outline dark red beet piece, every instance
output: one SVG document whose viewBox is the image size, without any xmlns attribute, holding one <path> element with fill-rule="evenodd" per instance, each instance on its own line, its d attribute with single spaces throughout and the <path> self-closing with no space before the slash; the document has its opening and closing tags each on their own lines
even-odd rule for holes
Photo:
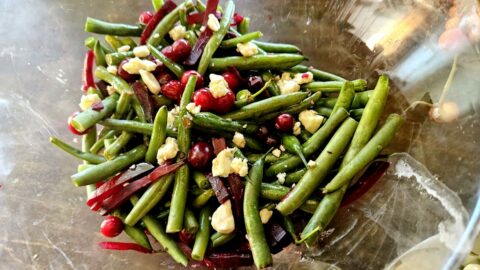
<svg viewBox="0 0 480 270">
<path fill-rule="evenodd" d="M 82 86 L 83 91 L 87 91 L 89 87 L 91 87 L 95 88 L 95 84 L 94 80 L 93 69 L 95 59 L 95 55 L 93 51 L 89 50 L 85 55 L 83 71 L 82 76 L 83 84 L 83 88 Z"/>
<path fill-rule="evenodd" d="M 193 234 L 188 232 L 184 229 L 182 229 L 179 233 L 179 235 L 178 235 L 181 242 L 187 245 L 190 245 L 195 239 L 195 234 Z"/>
<path fill-rule="evenodd" d="M 243 213 L 242 209 L 243 203 L 244 185 L 243 185 L 241 177 L 237 174 L 230 174 L 227 179 L 227 181 L 229 188 L 230 194 L 233 201 L 233 205 L 235 210 L 236 218 L 238 220 L 243 220 Z"/>
<path fill-rule="evenodd" d="M 213 177 L 210 173 L 207 177 L 216 196 L 219 203 L 222 204 L 229 199 L 229 193 L 225 185 L 220 177 Z"/>
<path fill-rule="evenodd" d="M 145 113 L 146 118 L 147 122 L 152 122 L 153 120 L 153 112 L 155 105 L 153 100 L 149 94 L 149 91 L 145 84 L 141 82 L 137 81 L 132 86 L 132 88 L 140 103 Z"/>
<path fill-rule="evenodd" d="M 279 252 L 285 247 L 289 245 L 292 241 L 292 239 L 290 235 L 280 224 L 280 223 L 275 220 L 271 220 L 270 222 L 266 224 L 265 229 L 266 237 L 272 254 L 275 254 Z"/>
<path fill-rule="evenodd" d="M 146 44 L 146 42 L 150 37 L 157 25 L 164 17 L 166 15 L 176 8 L 177 5 L 172 1 L 171 0 L 167 0 L 163 5 L 153 16 L 149 21 L 142 33 L 140 39 L 140 44 L 142 45 Z"/>
<path fill-rule="evenodd" d="M 138 244 L 134 243 L 113 242 L 100 242 L 99 245 L 102 249 L 115 250 L 119 250 L 123 251 L 127 250 L 131 250 L 143 253 L 152 253 L 152 251 Z"/>
<path fill-rule="evenodd" d="M 94 103 L 91 107 L 92 110 L 99 111 L 105 108 L 104 107 L 104 106 L 102 102 L 96 102 L 98 103 Z"/>
<path fill-rule="evenodd" d="M 219 138 L 211 138 L 214 151 L 214 154 L 217 155 L 222 151 L 227 148 L 226 142 L 225 138 L 221 137 Z"/>
<path fill-rule="evenodd" d="M 135 74 L 131 74 L 127 72 L 127 71 L 123 69 L 123 65 L 124 65 L 130 60 L 126 59 L 125 58 L 118 66 L 117 71 L 117 75 L 119 76 L 123 79 L 128 82 L 134 81 L 135 80 L 137 76 Z"/>
<path fill-rule="evenodd" d="M 233 21 L 234 22 L 230 25 L 235 26 L 241 23 L 244 19 L 245 18 L 237 13 L 234 13 Z"/>
</svg>

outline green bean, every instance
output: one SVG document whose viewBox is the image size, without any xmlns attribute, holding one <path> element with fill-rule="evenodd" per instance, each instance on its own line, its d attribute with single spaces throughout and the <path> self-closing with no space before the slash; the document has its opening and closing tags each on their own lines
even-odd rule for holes
<svg viewBox="0 0 480 270">
<path fill-rule="evenodd" d="M 147 228 L 147 229 L 151 234 L 160 244 L 167 253 L 177 262 L 184 266 L 188 266 L 188 259 L 182 251 L 177 245 L 175 241 L 167 234 L 162 224 L 149 215 L 147 215 L 142 218 L 143 222 Z M 134 195 L 129 199 L 134 206 L 138 201 L 138 197 Z"/>
<path fill-rule="evenodd" d="M 124 60 L 128 58 L 132 58 L 135 57 L 133 51 L 129 51 L 125 52 L 114 52 L 106 54 L 105 57 L 106 63 L 109 65 L 118 65 Z"/>
<path fill-rule="evenodd" d="M 213 248 L 225 245 L 227 243 L 233 239 L 234 237 L 235 239 L 235 233 L 227 234 L 221 234 L 217 232 L 210 237 L 212 244 L 212 246 Z"/>
<path fill-rule="evenodd" d="M 151 164 L 155 163 L 158 150 L 164 142 L 166 138 L 167 126 L 167 120 L 168 110 L 166 106 L 162 106 L 158 111 L 155 117 L 154 121 L 152 134 L 146 155 L 145 160 Z"/>
<path fill-rule="evenodd" d="M 143 159 L 146 152 L 146 147 L 143 145 L 139 145 L 133 149 L 123 154 L 112 160 L 107 161 L 78 173 L 71 176 L 71 179 L 76 186 L 83 186 L 95 183 L 99 182 L 98 181 L 106 179 L 130 166 Z"/>
<path fill-rule="evenodd" d="M 198 39 L 194 31 L 192 30 L 190 30 L 186 32 L 185 38 L 192 47 L 197 43 Z"/>
<path fill-rule="evenodd" d="M 256 45 L 263 50 L 269 53 L 301 53 L 301 49 L 294 45 L 288 44 L 278 43 L 268 42 L 258 41 L 254 41 L 255 46 Z"/>
<path fill-rule="evenodd" d="M 96 38 L 91 36 L 91 37 L 86 38 L 84 42 L 84 45 L 91 50 L 94 50 L 94 47 L 97 40 Z M 100 45 L 104 53 L 112 53 L 113 51 L 102 43 L 100 41 Z"/>
<path fill-rule="evenodd" d="M 105 119 L 98 124 L 117 130 L 126 131 L 147 135 L 151 135 L 153 128 L 153 124 L 147 123 L 143 123 L 138 121 L 130 120 Z M 172 137 L 177 137 L 177 132 L 176 132 L 169 128 L 167 128 L 167 136 Z"/>
<path fill-rule="evenodd" d="M 155 47 L 157 47 L 167 34 L 173 28 L 175 24 L 179 19 L 180 14 L 180 10 L 185 9 L 188 11 L 193 7 L 193 3 L 190 1 L 186 1 L 179 5 L 172 11 L 164 17 L 156 27 L 151 34 L 150 38 L 148 39 L 147 43 Z"/>
<path fill-rule="evenodd" d="M 146 215 L 164 198 L 172 183 L 174 178 L 174 174 L 169 174 L 162 177 L 154 183 L 150 185 L 140 198 L 129 213 L 125 220 L 125 224 L 132 226 L 134 225 Z"/>
<path fill-rule="evenodd" d="M 127 45 L 132 49 L 136 47 L 137 47 L 137 43 L 131 38 L 129 37 L 125 37 L 120 40 L 123 46 Z"/>
<path fill-rule="evenodd" d="M 316 106 L 315 111 L 321 115 L 326 117 L 330 117 L 330 116 L 332 113 L 333 109 L 324 107 L 317 107 Z"/>
<path fill-rule="evenodd" d="M 335 131 L 338 126 L 342 123 L 344 119 L 348 117 L 348 112 L 344 109 L 339 109 L 336 113 L 329 118 L 321 128 L 314 133 L 310 139 L 303 143 L 303 151 L 306 158 L 308 158 L 320 149 L 320 148 L 326 141 Z M 273 164 L 267 169 L 266 174 L 269 178 L 275 175 L 295 168 L 302 163 L 301 159 L 296 156 L 292 156 L 279 162 Z"/>
<path fill-rule="evenodd" d="M 98 66 L 106 66 L 105 55 L 105 54 L 103 50 L 100 45 L 100 42 L 97 40 L 95 43 L 94 48 L 95 60 L 95 64 Z"/>
<path fill-rule="evenodd" d="M 89 17 L 88 16 L 85 25 L 85 31 L 98 34 L 105 34 L 117 36 L 140 36 L 143 31 L 143 25 L 132 25 L 113 23 L 103 21 Z"/>
<path fill-rule="evenodd" d="M 166 209 L 162 211 L 155 217 L 159 220 L 163 220 L 162 221 L 167 218 L 168 218 L 168 215 L 170 211 L 170 209 Z"/>
<path fill-rule="evenodd" d="M 301 55 L 297 54 L 268 54 L 264 55 L 258 54 L 249 57 L 235 56 L 219 58 L 212 58 L 210 62 L 209 69 L 212 72 L 217 72 L 227 70 L 229 67 L 234 66 L 239 70 L 282 70 L 287 69 L 300 63 L 304 61 L 305 57 Z"/>
<path fill-rule="evenodd" d="M 303 65 L 298 65 L 292 68 L 291 67 L 290 72 L 298 73 L 311 72 L 313 75 L 315 80 L 326 81 L 345 81 L 347 80 L 341 77 L 327 72 L 316 69 L 312 67 L 308 67 Z"/>
<path fill-rule="evenodd" d="M 283 224 L 286 231 L 290 234 L 293 239 L 295 243 L 296 244 L 297 244 L 298 238 L 295 232 L 295 230 L 293 222 L 289 216 L 283 216 Z"/>
<path fill-rule="evenodd" d="M 172 100 L 169 99 L 162 95 L 152 95 L 153 100 L 156 107 L 167 106 L 172 104 L 173 103 Z"/>
<path fill-rule="evenodd" d="M 303 168 L 301 169 L 296 171 L 288 174 L 287 175 L 285 179 L 285 184 L 288 185 L 288 186 L 298 182 L 305 174 L 307 172 L 307 168 Z"/>
<path fill-rule="evenodd" d="M 210 218 L 212 214 L 212 208 L 207 205 L 200 210 L 200 215 L 199 220 L 200 226 L 199 230 L 196 234 L 194 245 L 192 249 L 192 256 L 191 254 L 192 259 L 199 261 L 203 261 L 208 245 L 211 231 L 210 226 Z"/>
<path fill-rule="evenodd" d="M 311 138 L 312 134 L 306 130 L 304 129 L 302 129 L 300 135 L 301 139 L 306 142 L 307 141 Z"/>
<path fill-rule="evenodd" d="M 269 163 L 274 163 L 287 158 L 288 157 L 293 156 L 287 153 L 283 153 L 280 157 L 277 157 L 272 154 L 268 154 L 265 159 L 265 162 L 271 164 Z M 252 163 L 256 162 L 263 154 L 257 154 L 251 153 L 247 155 L 247 157 L 248 161 Z"/>
<path fill-rule="evenodd" d="M 167 57 L 153 46 L 149 44 L 147 45 L 152 55 L 153 55 L 158 59 L 173 73 L 179 78 L 181 78 L 184 72 L 184 70 L 182 66 L 176 63 Z"/>
<path fill-rule="evenodd" d="M 351 109 L 355 109 L 364 108 L 373 93 L 373 90 L 369 90 L 367 91 L 359 92 L 355 93 L 352 103 L 350 107 Z M 322 98 L 320 99 L 316 102 L 316 106 L 323 107 L 332 108 L 334 107 L 336 103 L 338 98 L 336 97 L 326 97 L 328 98 Z"/>
<path fill-rule="evenodd" d="M 242 43 L 246 43 L 251 41 L 262 37 L 263 35 L 260 31 L 256 31 L 256 32 L 247 33 L 237 37 L 222 41 L 220 45 L 221 48 L 236 48 L 237 44 Z"/>
<path fill-rule="evenodd" d="M 261 187 L 263 176 L 263 172 L 265 160 L 265 154 L 263 157 L 256 161 L 250 169 L 247 179 L 244 196 L 243 204 L 245 228 L 255 264 L 258 269 L 264 268 L 272 264 L 272 256 L 266 239 L 262 222 L 260 218 L 258 204 L 259 196 L 261 191 Z"/>
<path fill-rule="evenodd" d="M 115 109 L 118 98 L 118 94 L 114 94 L 102 100 L 103 108 L 98 111 L 90 108 L 80 113 L 71 119 L 71 125 L 79 132 L 83 132 L 87 130 L 106 117 L 112 114 Z"/>
<path fill-rule="evenodd" d="M 134 134 L 124 131 L 123 131 L 119 137 L 107 148 L 106 148 L 104 152 L 104 156 L 107 160 L 111 160 L 118 156 L 120 152 L 127 144 L 132 138 Z"/>
<path fill-rule="evenodd" d="M 132 97 L 131 104 L 134 111 L 136 115 L 137 120 L 140 122 L 145 123 L 147 122 L 146 117 L 146 115 L 142 105 L 136 95 L 133 95 Z"/>
<path fill-rule="evenodd" d="M 110 35 L 106 35 L 104 39 L 114 51 L 117 51 L 117 49 L 123 46 L 123 45 L 120 39 L 114 36 Z"/>
<path fill-rule="evenodd" d="M 96 127 L 94 125 L 87 133 L 82 136 L 82 146 L 81 151 L 85 152 L 86 153 L 90 153 L 90 150 L 91 146 L 95 144 L 97 135 Z M 88 197 L 90 193 L 94 191 L 96 188 L 96 186 L 97 185 L 94 184 L 86 186 L 87 197 Z M 84 160 L 82 165 L 87 165 L 91 164 L 88 161 Z M 87 168 L 88 167 L 81 168 L 79 167 L 78 171 L 80 171 Z"/>
<path fill-rule="evenodd" d="M 230 140 L 232 139 L 234 135 L 232 133 L 203 128 L 196 125 L 194 125 L 194 129 L 198 131 L 200 131 L 206 134 L 209 134 L 213 136 L 219 137 L 223 137 Z M 263 151 L 265 147 L 264 146 L 261 142 L 255 139 L 248 136 L 244 136 L 245 141 L 246 143 L 245 147 L 255 151 Z"/>
<path fill-rule="evenodd" d="M 206 190 L 202 189 L 196 185 L 192 185 L 189 190 L 190 194 L 194 196 L 198 196 L 202 194 L 202 193 Z"/>
<path fill-rule="evenodd" d="M 171 202 L 171 210 L 168 219 L 166 230 L 168 233 L 179 232 L 183 227 L 183 220 L 188 190 L 190 171 L 188 163 L 177 170 L 175 176 L 175 182 Z M 197 78 L 196 76 L 190 76 L 181 99 L 180 106 L 179 119 L 183 120 L 187 113 L 186 105 L 191 102 L 192 95 L 195 89 Z M 178 134 L 177 139 L 179 151 L 182 153 L 187 154 L 189 150 L 191 142 L 191 128 L 184 123 L 178 126 Z"/>
<path fill-rule="evenodd" d="M 275 119 L 279 114 L 283 113 L 287 113 L 293 115 L 297 114 L 313 106 L 317 100 L 321 97 L 321 92 L 317 92 L 312 95 L 306 98 L 302 101 L 298 103 L 286 108 L 279 111 L 270 113 L 262 116 L 261 119 L 263 121 Z"/>
<path fill-rule="evenodd" d="M 157 11 L 163 6 L 164 2 L 163 0 L 152 0 L 152 5 L 154 9 L 154 11 Z"/>
<path fill-rule="evenodd" d="M 50 137 L 50 142 L 54 145 L 75 157 L 86 161 L 93 164 L 98 164 L 103 163 L 106 161 L 104 157 L 94 154 L 87 152 L 81 151 L 71 146 L 66 143 L 55 137 Z"/>
<path fill-rule="evenodd" d="M 114 112 L 113 118 L 116 119 L 120 119 L 127 113 L 130 106 L 130 103 L 132 99 L 132 93 L 128 92 L 122 92 L 120 95 L 120 97 L 116 105 L 115 114 Z"/>
<path fill-rule="evenodd" d="M 202 76 L 206 72 L 212 59 L 212 57 L 220 45 L 226 34 L 229 29 L 231 20 L 232 20 L 235 8 L 235 3 L 231 0 L 227 1 L 225 11 L 220 22 L 220 26 L 219 30 L 214 32 L 205 46 L 202 56 L 201 56 L 197 70 Z"/>
<path fill-rule="evenodd" d="M 268 89 L 270 95 L 273 96 L 277 96 L 281 94 L 281 92 L 279 88 L 274 79 L 273 75 L 270 71 L 266 70 L 268 71 L 263 71 L 261 74 L 263 82 L 264 81 L 271 81 L 271 82 L 267 89 Z"/>
<path fill-rule="evenodd" d="M 255 134 L 258 130 L 259 126 L 250 122 L 241 122 L 229 120 L 223 118 L 212 113 L 206 112 L 202 112 L 194 115 L 193 118 L 193 123 L 198 126 L 202 128 L 216 130 L 231 132 L 239 132 L 247 134 Z"/>
<path fill-rule="evenodd" d="M 239 24 L 237 27 L 239 33 L 243 35 L 249 32 L 250 20 L 250 18 L 248 17 L 244 17 L 244 18 Z"/>
<path fill-rule="evenodd" d="M 279 185 L 274 184 L 262 183 L 261 186 L 261 190 L 260 195 L 262 198 L 277 202 L 282 200 L 283 197 L 287 195 L 290 190 L 289 188 Z"/>
<path fill-rule="evenodd" d="M 228 119 L 237 120 L 252 119 L 256 119 L 265 114 L 280 110 L 285 107 L 290 106 L 296 104 L 300 102 L 307 97 L 308 93 L 304 92 L 295 92 L 297 93 L 292 93 L 268 98 L 249 104 L 236 111 L 234 111 L 223 116 L 223 118 Z"/>
<path fill-rule="evenodd" d="M 200 188 L 205 190 L 209 188 L 210 188 L 210 184 L 206 176 L 201 172 L 197 171 L 193 171 L 193 172 L 192 176 L 195 182 L 198 186 Z"/>
<path fill-rule="evenodd" d="M 350 161 L 343 166 L 335 177 L 323 188 L 323 192 L 326 193 L 332 192 L 347 184 L 350 179 L 364 168 L 368 163 L 372 161 L 391 140 L 403 122 L 403 118 L 396 114 L 391 114 L 387 119 L 385 123 L 382 127 L 368 142 Z"/>
<path fill-rule="evenodd" d="M 206 6 L 201 0 L 197 0 L 196 3 L 195 9 L 199 12 L 205 12 L 206 10 Z"/>
<path fill-rule="evenodd" d="M 112 145 L 115 140 L 115 138 L 110 138 L 106 139 L 104 144 L 104 148 L 107 149 Z"/>
<path fill-rule="evenodd" d="M 282 144 L 289 153 L 296 154 L 301 159 L 305 166 L 306 167 L 308 167 L 306 159 L 304 153 L 303 154 L 303 149 L 299 140 L 293 135 L 284 135 L 282 138 Z"/>
<path fill-rule="evenodd" d="M 124 229 L 125 233 L 135 242 L 144 247 L 148 249 L 152 249 L 152 248 L 149 241 L 147 236 L 142 228 L 139 228 L 135 226 L 132 226 L 125 224 Z M 125 217 L 126 215 L 119 210 L 117 209 L 118 210 L 114 210 L 113 215 L 119 218 L 125 223 Z"/>
<path fill-rule="evenodd" d="M 348 118 L 339 128 L 316 160 L 316 166 L 310 168 L 285 199 L 282 200 L 275 208 L 283 215 L 290 215 L 295 210 L 299 208 L 316 189 L 324 179 L 328 172 L 333 166 L 349 143 L 351 138 L 353 135 L 358 124 L 354 119 Z"/>
<path fill-rule="evenodd" d="M 95 71 L 95 76 L 101 80 L 105 81 L 114 87 L 120 94 L 123 92 L 133 93 L 133 91 L 128 83 L 124 80 L 118 76 L 109 73 L 105 67 L 97 67 Z"/>
<path fill-rule="evenodd" d="M 192 205 L 193 207 L 198 209 L 203 207 L 215 194 L 213 190 L 212 189 L 208 189 L 201 194 L 196 197 L 192 202 Z"/>
<path fill-rule="evenodd" d="M 101 137 L 91 146 L 90 151 L 91 153 L 96 154 L 103 148 L 105 143 L 105 139 L 112 138 L 114 137 L 117 132 L 116 130 L 111 130 L 103 136 Z"/>
<path fill-rule="evenodd" d="M 190 209 L 186 208 L 185 210 L 184 221 L 184 227 L 186 231 L 190 234 L 195 235 L 201 226 L 197 221 L 195 215 Z M 200 219 L 202 218 L 200 213 Z M 203 220 L 200 220 L 200 224 L 202 221 Z"/>
<path fill-rule="evenodd" d="M 349 110 L 355 94 L 354 85 L 352 82 L 348 81 L 343 83 L 344 84 L 341 89 L 336 103 L 333 109 L 332 110 L 332 114 L 336 112 L 338 109 L 343 108 L 347 110 Z"/>
<path fill-rule="evenodd" d="M 324 93 L 332 93 L 339 92 L 343 86 L 344 82 L 334 81 L 327 81 L 325 82 L 321 81 L 323 82 L 313 82 L 303 85 L 302 88 L 303 89 L 311 91 L 320 91 Z M 352 81 L 354 85 L 354 87 L 355 91 L 359 92 L 360 91 L 364 91 L 366 87 L 366 81 L 361 79 L 360 79 Z"/>
<path fill-rule="evenodd" d="M 354 109 L 349 111 L 350 116 L 356 120 L 359 121 L 361 118 L 365 109 L 361 108 L 359 109 Z M 332 113 L 332 109 L 325 107 L 316 107 L 315 110 L 316 111 L 321 115 L 326 117 L 330 117 L 331 113 Z"/>
</svg>

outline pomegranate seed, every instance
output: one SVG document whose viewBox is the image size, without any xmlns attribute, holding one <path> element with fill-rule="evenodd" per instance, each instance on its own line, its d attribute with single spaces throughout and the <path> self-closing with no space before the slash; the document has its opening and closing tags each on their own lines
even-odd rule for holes
<svg viewBox="0 0 480 270">
<path fill-rule="evenodd" d="M 172 46 L 168 46 L 164 48 L 163 48 L 161 52 L 168 58 L 175 62 L 176 62 L 177 59 L 175 59 L 175 55 L 174 55 Z"/>
<path fill-rule="evenodd" d="M 248 77 L 248 88 L 253 91 L 257 91 L 261 89 L 264 85 L 265 84 L 261 77 L 259 76 L 253 75 Z"/>
<path fill-rule="evenodd" d="M 167 71 L 161 73 L 157 76 L 157 80 L 158 80 L 160 85 L 163 86 L 165 85 L 169 82 L 175 80 L 175 78 L 172 74 Z"/>
<path fill-rule="evenodd" d="M 83 135 L 87 133 L 88 133 L 89 130 L 83 131 L 85 132 L 80 132 L 73 127 L 71 123 L 71 120 L 79 114 L 79 112 L 75 112 L 67 119 L 68 129 L 75 135 Z"/>
<path fill-rule="evenodd" d="M 123 230 L 124 229 L 124 225 L 122 221 L 117 217 L 113 216 L 107 216 L 103 222 L 102 220 L 101 226 L 101 230 L 102 234 L 106 237 L 115 237 L 119 235 Z"/>
<path fill-rule="evenodd" d="M 132 81 L 136 79 L 136 76 L 133 74 L 128 73 L 128 72 L 123 69 L 123 65 L 127 63 L 128 62 L 127 58 L 126 60 L 123 60 L 119 65 L 117 69 L 117 75 L 119 76 L 126 81 Z"/>
<path fill-rule="evenodd" d="M 235 91 L 237 88 L 238 90 L 239 84 L 240 84 L 239 79 L 236 74 L 233 73 L 229 71 L 226 72 L 222 74 L 222 75 L 227 82 L 229 86 L 229 88 L 233 91 Z"/>
<path fill-rule="evenodd" d="M 228 112 L 234 107 L 235 101 L 235 94 L 231 90 L 227 92 L 227 94 L 219 98 L 216 98 L 215 101 L 214 108 L 213 108 L 217 113 L 224 114 Z"/>
<path fill-rule="evenodd" d="M 203 77 L 201 74 L 194 70 L 185 71 L 181 78 L 181 82 L 184 87 L 185 87 L 191 75 L 192 76 L 196 76 L 197 78 L 196 85 L 196 89 L 200 88 L 203 86 L 204 82 Z"/>
<path fill-rule="evenodd" d="M 284 132 L 288 132 L 292 131 L 294 124 L 294 119 L 291 115 L 287 113 L 283 113 L 278 116 L 277 117 L 275 120 L 275 125 L 276 129 L 277 129 Z"/>
<path fill-rule="evenodd" d="M 205 142 L 201 141 L 199 141 L 192 146 L 189 151 L 188 158 L 189 163 L 194 167 L 198 169 L 200 169 L 204 167 L 209 163 L 213 156 L 213 149 L 211 145 Z"/>
<path fill-rule="evenodd" d="M 265 126 L 260 126 L 256 134 L 258 139 L 263 140 L 261 141 L 265 141 L 267 138 L 269 134 L 269 131 L 267 127 Z"/>
<path fill-rule="evenodd" d="M 148 11 L 145 11 L 141 13 L 139 17 L 139 22 L 146 25 L 147 24 L 149 23 L 153 16 L 152 12 Z"/>
<path fill-rule="evenodd" d="M 175 101 L 180 101 L 184 88 L 179 80 L 171 80 L 162 87 L 161 91 L 164 96 Z"/>
<path fill-rule="evenodd" d="M 179 39 L 172 44 L 172 49 L 175 56 L 178 60 L 180 62 L 182 62 L 187 59 L 190 54 L 192 49 L 189 43 L 184 39 Z"/>
<path fill-rule="evenodd" d="M 209 90 L 205 88 L 198 90 L 194 92 L 192 99 L 195 104 L 195 105 L 200 106 L 202 111 L 208 111 L 212 110 L 215 102 L 215 99 Z"/>
</svg>

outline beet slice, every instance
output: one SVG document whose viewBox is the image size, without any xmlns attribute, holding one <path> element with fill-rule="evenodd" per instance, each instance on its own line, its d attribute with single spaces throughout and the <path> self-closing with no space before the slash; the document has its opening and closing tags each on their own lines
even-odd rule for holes
<svg viewBox="0 0 480 270">
<path fill-rule="evenodd" d="M 159 10 L 155 13 L 146 26 L 143 31 L 140 38 L 140 44 L 142 45 L 146 44 L 146 42 L 150 37 L 152 33 L 160 21 L 169 13 L 178 6 L 173 1 L 169 0 L 167 0 Z"/>
<path fill-rule="evenodd" d="M 222 151 L 227 148 L 227 146 L 225 138 L 221 137 L 222 138 L 213 138 L 211 139 L 214 150 L 214 154 L 217 155 Z"/>
<path fill-rule="evenodd" d="M 95 55 L 93 51 L 89 50 L 87 52 L 85 56 L 82 77 L 83 84 L 82 89 L 83 91 L 87 91 L 89 87 L 91 87 L 95 88 L 96 86 L 94 81 L 93 68 L 95 59 Z"/>
<path fill-rule="evenodd" d="M 147 122 L 152 122 L 153 120 L 153 112 L 155 105 L 153 99 L 150 97 L 149 92 L 145 84 L 138 81 L 132 85 L 132 88 L 140 103 L 144 111 L 146 118 Z"/>
<path fill-rule="evenodd" d="M 272 218 L 273 220 L 266 224 L 265 228 L 265 232 L 268 244 L 269 244 L 270 250 L 272 254 L 276 254 L 278 253 L 284 248 L 289 245 L 292 241 L 293 240 L 291 236 L 280 224 L 277 220 Z"/>
<path fill-rule="evenodd" d="M 229 193 L 226 186 L 225 185 L 220 177 L 214 177 L 210 174 L 206 176 L 208 177 L 207 178 L 210 183 L 219 203 L 222 204 L 228 200 L 229 198 Z"/>
<path fill-rule="evenodd" d="M 242 182 L 242 178 L 237 174 L 230 174 L 227 179 L 227 181 L 229 188 L 230 194 L 233 201 L 233 205 L 235 210 L 236 219 L 240 221 L 244 220 L 243 219 L 243 210 L 242 212 L 243 204 L 244 186 Z"/>
<path fill-rule="evenodd" d="M 123 250 L 121 251 L 127 250 L 131 250 L 143 253 L 152 253 L 152 250 L 146 248 L 140 245 L 135 243 L 115 242 L 101 242 L 98 244 L 102 249 L 113 250 Z"/>
</svg>

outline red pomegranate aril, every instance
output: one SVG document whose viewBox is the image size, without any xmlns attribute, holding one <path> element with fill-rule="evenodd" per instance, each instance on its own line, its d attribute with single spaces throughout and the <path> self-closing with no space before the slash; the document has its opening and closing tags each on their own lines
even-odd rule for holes
<svg viewBox="0 0 480 270">
<path fill-rule="evenodd" d="M 234 107 L 235 103 L 235 96 L 234 92 L 230 90 L 231 91 L 228 91 L 226 95 L 222 96 L 223 97 L 215 98 L 214 101 L 213 108 L 217 113 L 224 114 L 228 112 Z"/>
<path fill-rule="evenodd" d="M 284 132 L 288 132 L 292 131 L 294 124 L 294 119 L 291 115 L 287 113 L 283 113 L 278 116 L 277 117 L 275 120 L 275 125 L 276 129 L 277 129 Z"/>
<path fill-rule="evenodd" d="M 145 11 L 141 13 L 139 17 L 139 22 L 146 25 L 147 24 L 149 23 L 153 16 L 152 12 L 148 11 Z"/>
<path fill-rule="evenodd" d="M 175 101 L 179 101 L 181 98 L 184 88 L 179 80 L 171 80 L 162 87 L 161 91 L 164 96 Z"/>
<path fill-rule="evenodd" d="M 160 85 L 163 86 L 167 84 L 169 82 L 175 80 L 175 78 L 172 74 L 167 71 L 168 72 L 163 72 L 161 73 L 156 77 L 159 82 Z"/>
<path fill-rule="evenodd" d="M 175 58 L 175 54 L 174 54 L 172 46 L 171 45 L 166 47 L 161 50 L 162 54 L 164 54 L 166 57 L 175 62 L 177 62 L 177 59 Z"/>
<path fill-rule="evenodd" d="M 122 221 L 117 217 L 113 216 L 107 216 L 103 222 L 102 220 L 101 226 L 100 226 L 102 234 L 106 237 L 115 237 L 119 235 L 123 230 L 124 229 L 124 225 Z"/>
<path fill-rule="evenodd" d="M 201 106 L 201 111 L 208 111 L 212 110 L 213 106 L 214 106 L 215 100 L 213 96 L 209 90 L 205 88 L 203 88 L 194 92 L 192 99 L 196 106 Z"/>
<path fill-rule="evenodd" d="M 136 76 L 133 74 L 128 73 L 127 71 L 123 69 L 123 65 L 127 63 L 128 62 L 127 58 L 126 60 L 123 60 L 119 65 L 117 69 L 117 75 L 119 76 L 126 81 L 131 81 L 135 80 Z"/>
<path fill-rule="evenodd" d="M 68 129 L 75 135 L 83 135 L 87 133 L 88 133 L 89 130 L 83 131 L 85 132 L 80 132 L 73 127 L 71 123 L 71 121 L 75 116 L 79 114 L 79 112 L 75 112 L 67 119 Z"/>
<path fill-rule="evenodd" d="M 201 74 L 194 70 L 189 70 L 185 72 L 184 73 L 181 78 L 181 82 L 184 87 L 185 87 L 191 75 L 192 76 L 197 76 L 196 87 L 196 89 L 203 87 L 204 82 L 203 77 Z"/>
<path fill-rule="evenodd" d="M 253 75 L 248 77 L 248 89 L 250 89 L 252 91 L 257 91 L 261 89 L 264 85 L 265 84 L 261 77 L 256 75 Z"/>
<path fill-rule="evenodd" d="M 163 48 L 161 52 L 168 58 L 175 62 L 182 62 L 187 59 L 188 55 L 189 56 L 192 49 L 188 42 L 184 39 L 180 39 L 176 41 L 170 46 Z"/>
<path fill-rule="evenodd" d="M 211 145 L 206 142 L 200 141 L 199 141 L 192 146 L 189 151 L 188 158 L 189 163 L 194 167 L 198 169 L 204 168 L 207 164 L 208 165 L 213 156 L 213 149 Z"/>
<path fill-rule="evenodd" d="M 224 72 L 222 75 L 226 81 L 229 86 L 229 88 L 233 91 L 237 90 L 239 86 L 240 82 L 239 79 L 236 74 L 235 74 L 231 72 L 227 71 L 228 72 Z"/>
<path fill-rule="evenodd" d="M 263 140 L 261 141 L 266 141 L 267 138 L 269 134 L 269 131 L 267 127 L 265 126 L 260 126 L 256 134 L 258 139 Z"/>
</svg>

